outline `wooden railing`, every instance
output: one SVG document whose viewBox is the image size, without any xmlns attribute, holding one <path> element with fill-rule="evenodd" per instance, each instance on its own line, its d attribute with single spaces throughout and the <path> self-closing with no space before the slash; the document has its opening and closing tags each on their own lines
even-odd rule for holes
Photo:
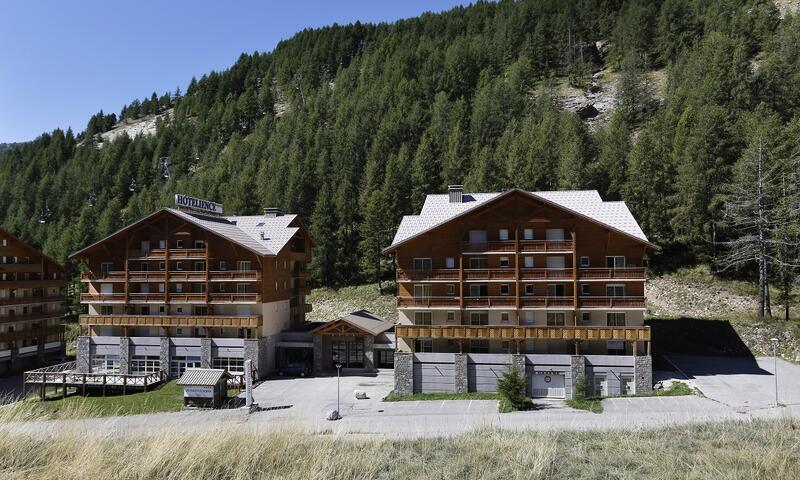
<svg viewBox="0 0 800 480">
<path fill-rule="evenodd" d="M 261 272 L 253 270 L 242 271 L 236 270 L 229 271 L 212 271 L 208 273 L 211 281 L 240 280 L 261 280 Z"/>
<path fill-rule="evenodd" d="M 53 295 L 51 296 L 19 296 L 12 298 L 8 298 L 0 299 L 0 305 L 14 305 L 25 304 L 40 303 L 51 302 L 64 301 L 65 297 L 62 295 Z"/>
<path fill-rule="evenodd" d="M 605 297 L 601 296 L 599 297 L 579 297 L 580 305 L 583 308 L 643 308 L 646 306 L 645 301 L 645 297 L 641 296 L 607 296 Z"/>
<path fill-rule="evenodd" d="M 573 297 L 562 296 L 560 297 L 532 296 L 520 296 L 520 308 L 555 308 L 574 307 L 574 301 Z"/>
<path fill-rule="evenodd" d="M 579 279 L 583 280 L 592 279 L 637 279 L 646 280 L 646 271 L 644 267 L 626 267 L 624 268 L 579 268 Z"/>
<path fill-rule="evenodd" d="M 480 296 L 478 297 L 464 297 L 464 306 L 470 308 L 479 308 L 502 307 L 516 307 L 516 297 L 512 296 Z"/>
<path fill-rule="evenodd" d="M 128 277 L 129 281 L 134 282 L 163 282 L 165 275 L 165 271 L 128 271 Z"/>
<path fill-rule="evenodd" d="M 576 326 L 533 326 L 529 327 L 519 326 L 431 326 L 409 325 L 395 325 L 395 333 L 398 338 L 486 339 L 518 340 L 539 339 L 570 340 L 612 340 L 635 341 L 651 341 L 650 327 L 645 326 L 637 327 L 598 327 Z"/>
<path fill-rule="evenodd" d="M 397 273 L 397 277 L 399 281 L 429 281 L 433 280 L 448 281 L 458 281 L 459 277 L 459 269 L 443 269 L 421 270 L 406 270 L 398 268 Z"/>
<path fill-rule="evenodd" d="M 205 258 L 206 254 L 206 249 L 202 248 L 188 248 L 184 249 L 169 249 L 169 256 L 170 260 L 177 260 L 189 258 Z M 152 250 L 151 253 L 159 252 L 163 252 L 163 250 Z M 160 254 L 163 256 L 163 253 Z"/>
<path fill-rule="evenodd" d="M 398 307 L 459 307 L 460 303 L 458 297 L 434 296 L 430 296 L 426 297 L 397 297 L 397 303 Z"/>
<path fill-rule="evenodd" d="M 476 243 L 464 242 L 462 245 L 462 252 L 484 252 L 488 251 L 513 252 L 515 251 L 515 241 L 511 240 L 506 241 L 504 240 L 500 240 L 496 241 L 491 241 Z"/>
<path fill-rule="evenodd" d="M 129 302 L 135 303 L 138 302 L 164 302 L 164 292 L 137 293 L 133 293 L 133 292 L 128 295 Z M 202 296 L 198 298 L 202 300 Z"/>
<path fill-rule="evenodd" d="M 65 396 L 67 387 L 82 389 L 84 394 L 86 387 L 102 387 L 105 392 L 105 387 L 122 387 L 124 394 L 128 388 L 147 390 L 149 387 L 159 384 L 167 379 L 167 373 L 162 370 L 147 374 L 126 374 L 102 372 L 92 373 L 81 373 L 75 372 L 76 362 L 68 362 L 63 364 L 25 372 L 23 379 L 23 391 L 26 395 L 29 387 L 40 387 L 40 398 L 44 399 L 46 387 L 54 387 L 63 388 Z"/>
<path fill-rule="evenodd" d="M 209 301 L 214 302 L 227 302 L 231 303 L 246 302 L 259 302 L 261 298 L 261 295 L 256 293 L 209 293 Z"/>
<path fill-rule="evenodd" d="M 464 280 L 514 280 L 516 276 L 515 268 L 500 268 L 498 269 L 465 269 L 463 272 L 464 276 Z"/>
<path fill-rule="evenodd" d="M 125 302 L 125 293 L 82 293 L 80 297 L 82 303 L 95 302 L 109 302 L 113 301 L 118 302 Z"/>
<path fill-rule="evenodd" d="M 63 335 L 64 331 L 64 325 L 55 325 L 50 327 L 10 331 L 0 333 L 0 342 L 9 342 L 14 341 L 34 339 L 34 338 L 43 339 L 49 336 Z"/>
<path fill-rule="evenodd" d="M 520 240 L 520 252 L 572 252 L 574 246 L 572 240 Z"/>
<path fill-rule="evenodd" d="M 79 319 L 80 325 L 125 326 L 160 327 L 230 327 L 253 328 L 262 326 L 262 316 L 258 315 L 248 316 L 233 316 L 215 315 L 185 316 L 177 315 L 173 316 L 145 315 L 80 315 Z"/>
<path fill-rule="evenodd" d="M 569 268 L 520 268 L 520 280 L 552 280 L 573 279 L 573 269 Z"/>
<path fill-rule="evenodd" d="M 22 321 L 32 321 L 37 320 L 59 318 L 65 314 L 60 308 L 58 311 L 53 311 L 49 312 L 45 311 L 35 312 L 31 312 L 26 314 L 4 315 L 0 315 L 0 323 L 10 323 Z"/>
<path fill-rule="evenodd" d="M 206 275 L 205 271 L 179 271 L 171 270 L 169 273 L 169 281 L 203 281 L 206 279 Z M 162 276 L 163 279 L 163 273 Z"/>
</svg>

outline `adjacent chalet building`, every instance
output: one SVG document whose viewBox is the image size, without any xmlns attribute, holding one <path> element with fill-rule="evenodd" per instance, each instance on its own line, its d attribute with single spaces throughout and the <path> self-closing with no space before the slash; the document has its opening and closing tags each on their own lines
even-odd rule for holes
<svg viewBox="0 0 800 480">
<path fill-rule="evenodd" d="M 63 356 L 64 352 L 63 324 L 65 285 L 65 270 L 57 263 L 0 228 L 0 374 L 31 367 L 43 362 L 49 357 Z"/>
<path fill-rule="evenodd" d="M 642 324 L 645 307 L 645 255 L 657 247 L 650 243 L 623 202 L 604 202 L 596 191 L 527 192 L 517 189 L 499 193 L 465 193 L 460 186 L 452 186 L 447 194 L 428 196 L 419 215 L 405 216 L 386 252 L 394 254 L 397 270 L 399 320 L 395 330 L 398 351 L 395 356 L 396 389 L 400 392 L 491 390 L 508 364 L 517 363 L 527 374 L 529 393 L 533 396 L 571 397 L 574 384 L 583 376 L 591 393 L 609 395 L 648 391 L 651 386 L 650 329 Z"/>
<path fill-rule="evenodd" d="M 88 306 L 88 314 L 80 316 L 81 335 L 77 345 L 77 371 L 131 374 L 145 374 L 162 370 L 177 378 L 188 368 L 219 368 L 235 374 L 243 372 L 245 359 L 251 359 L 257 376 L 262 376 L 275 369 L 275 346 L 282 330 L 303 324 L 312 306 L 306 303 L 306 267 L 311 257 L 312 240 L 297 215 L 285 215 L 277 209 L 266 209 L 262 216 L 223 216 L 166 208 L 154 213 L 73 254 L 71 258 L 82 260 L 86 268 L 80 279 L 87 287 L 80 301 Z"/>
</svg>

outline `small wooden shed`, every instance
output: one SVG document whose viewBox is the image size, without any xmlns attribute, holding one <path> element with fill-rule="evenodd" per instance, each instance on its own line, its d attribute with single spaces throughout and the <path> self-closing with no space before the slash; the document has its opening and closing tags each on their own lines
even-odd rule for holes
<svg viewBox="0 0 800 480">
<path fill-rule="evenodd" d="M 220 408 L 222 404 L 227 398 L 227 384 L 228 380 L 233 378 L 227 371 L 220 369 L 188 368 L 176 383 L 184 387 L 184 406 L 190 406 L 208 408 Z"/>
</svg>

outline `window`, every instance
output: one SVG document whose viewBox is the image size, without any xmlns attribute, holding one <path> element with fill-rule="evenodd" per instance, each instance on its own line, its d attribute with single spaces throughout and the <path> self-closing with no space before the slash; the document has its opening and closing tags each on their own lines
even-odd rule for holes
<svg viewBox="0 0 800 480">
<path fill-rule="evenodd" d="M 108 274 L 113 268 L 113 263 L 111 262 L 103 262 L 100 264 L 100 268 L 101 274 Z"/>
<path fill-rule="evenodd" d="M 622 374 L 619 376 L 620 382 L 620 395 L 632 395 L 634 392 L 634 383 L 633 376 L 626 374 Z"/>
<path fill-rule="evenodd" d="M 595 374 L 593 380 L 593 393 L 595 397 L 600 397 L 607 396 L 607 376 L 604 374 Z"/>
<path fill-rule="evenodd" d="M 130 364 L 130 374 L 148 374 L 160 371 L 160 356 L 156 355 L 133 355 Z"/>
<path fill-rule="evenodd" d="M 414 325 L 432 325 L 432 312 L 428 311 L 418 311 L 414 313 Z"/>
<path fill-rule="evenodd" d="M 586 256 L 581 256 L 580 259 L 580 266 L 583 268 L 589 267 L 590 265 L 590 257 Z"/>
<path fill-rule="evenodd" d="M 510 342 L 508 341 L 502 341 L 501 344 L 501 351 L 504 353 L 510 353 Z"/>
<path fill-rule="evenodd" d="M 171 358 L 170 367 L 170 375 L 173 377 L 178 377 L 182 375 L 187 368 L 201 368 L 201 358 L 196 356 L 175 356 Z"/>
<path fill-rule="evenodd" d="M 250 293 L 250 285 L 246 283 L 237 283 L 237 294 L 246 294 Z"/>
<path fill-rule="evenodd" d="M 488 296 L 488 290 L 486 284 L 469 284 L 469 297 L 483 297 Z"/>
<path fill-rule="evenodd" d="M 194 306 L 194 315 L 199 316 L 203 316 L 208 315 L 208 307 L 206 306 L 196 305 L 198 306 Z"/>
<path fill-rule="evenodd" d="M 149 270 L 149 266 L 147 262 L 141 262 L 140 267 L 140 271 L 146 272 Z"/>
<path fill-rule="evenodd" d="M 530 324 L 534 323 L 535 318 L 534 317 L 534 312 L 530 311 L 524 311 L 523 323 Z"/>
<path fill-rule="evenodd" d="M 585 284 L 581 284 L 581 295 L 587 296 L 591 294 L 590 286 L 591 285 L 583 283 Z"/>
<path fill-rule="evenodd" d="M 183 270 L 183 267 L 182 262 L 178 261 L 180 262 L 176 262 L 176 270 L 181 271 Z"/>
<path fill-rule="evenodd" d="M 176 310 L 178 314 L 182 314 L 183 312 L 183 308 L 181 307 L 177 307 Z M 181 328 L 177 328 L 177 335 L 181 335 L 182 334 L 182 330 Z"/>
<path fill-rule="evenodd" d="M 215 357 L 212 362 L 215 369 L 222 369 L 226 370 L 231 373 L 238 374 L 244 374 L 244 359 L 235 357 Z"/>
<path fill-rule="evenodd" d="M 468 268 L 471 269 L 485 269 L 489 266 L 486 257 L 469 257 Z"/>
<path fill-rule="evenodd" d="M 427 284 L 418 284 L 414 286 L 414 297 L 421 298 L 431 297 L 431 285 Z"/>
<path fill-rule="evenodd" d="M 433 351 L 432 344 L 432 340 L 417 340 L 416 342 L 416 346 L 415 350 L 418 352 L 427 353 L 429 353 Z"/>
<path fill-rule="evenodd" d="M 547 326 L 565 326 L 565 313 L 561 312 L 547 312 Z"/>
<path fill-rule="evenodd" d="M 205 249 L 205 241 L 203 240 L 195 240 L 194 243 L 194 248 L 197 249 Z"/>
<path fill-rule="evenodd" d="M 203 261 L 198 261 L 194 262 L 194 271 L 205 271 L 205 262 Z"/>
<path fill-rule="evenodd" d="M 606 268 L 625 268 L 625 256 L 606 256 Z"/>
<path fill-rule="evenodd" d="M 150 242 L 148 241 L 141 241 L 140 244 L 140 250 L 145 253 L 150 251 Z"/>
<path fill-rule="evenodd" d="M 501 323 L 509 323 L 509 313 L 507 312 L 501 312 Z"/>
<path fill-rule="evenodd" d="M 535 290 L 534 289 L 534 285 L 532 284 L 525 284 L 525 294 L 528 295 L 534 295 Z"/>
<path fill-rule="evenodd" d="M 546 229 L 546 240 L 555 240 L 557 241 L 564 240 L 564 229 Z"/>
<path fill-rule="evenodd" d="M 475 326 L 488 326 L 488 313 L 484 312 L 470 312 L 470 325 Z"/>
<path fill-rule="evenodd" d="M 226 261 L 219 261 L 219 270 L 221 271 L 225 271 L 226 269 Z"/>
<path fill-rule="evenodd" d="M 176 293 L 182 293 L 183 291 L 183 284 L 179 283 L 176 283 Z"/>
<path fill-rule="evenodd" d="M 525 268 L 534 268 L 534 257 L 530 256 L 526 256 L 525 258 L 524 256 L 524 264 Z"/>
<path fill-rule="evenodd" d="M 237 263 L 237 267 L 239 271 L 250 271 L 251 269 L 251 261 L 238 261 Z"/>
<path fill-rule="evenodd" d="M 560 297 L 564 296 L 564 284 L 547 284 L 547 296 L 552 297 Z"/>
<path fill-rule="evenodd" d="M 507 229 L 500 229 L 498 235 L 499 240 L 501 241 L 505 241 L 509 240 L 509 230 Z"/>
<path fill-rule="evenodd" d="M 2 246 L 4 246 L 4 247 L 8 245 L 7 241 L 8 240 L 4 238 L 3 240 L 2 238 Z"/>
<path fill-rule="evenodd" d="M 489 340 L 470 340 L 469 345 L 469 349 L 470 353 L 489 353 Z"/>
<path fill-rule="evenodd" d="M 621 284 L 611 284 L 606 286 L 606 296 L 613 297 L 625 297 L 625 285 Z"/>
<path fill-rule="evenodd" d="M 158 285 L 158 289 L 159 293 L 164 293 L 165 289 L 165 284 L 163 283 L 159 283 Z"/>
<path fill-rule="evenodd" d="M 166 242 L 164 241 L 166 240 L 159 240 L 159 249 L 165 249 Z"/>
<path fill-rule="evenodd" d="M 504 296 L 510 295 L 509 294 L 509 285 L 507 284 L 501 284 L 500 287 L 500 294 Z"/>
<path fill-rule="evenodd" d="M 534 238 L 534 233 L 533 229 L 527 228 L 523 230 L 523 236 L 524 240 L 533 240 Z"/>
<path fill-rule="evenodd" d="M 615 312 L 613 313 L 607 313 L 607 326 L 625 326 L 626 322 L 625 313 L 621 312 Z"/>
<path fill-rule="evenodd" d="M 507 257 L 501 257 L 499 261 L 499 266 L 502 268 L 508 268 L 510 265 L 509 258 Z"/>
<path fill-rule="evenodd" d="M 164 305 L 160 305 L 159 308 L 159 313 L 165 313 L 165 309 L 166 310 Z"/>
<path fill-rule="evenodd" d="M 378 368 L 394 368 L 394 357 L 393 359 L 394 352 L 393 350 L 383 349 L 378 351 Z"/>
<path fill-rule="evenodd" d="M 91 369 L 92 373 L 119 373 L 119 355 L 103 354 L 97 355 L 97 354 L 91 357 Z"/>
<path fill-rule="evenodd" d="M 165 262 L 161 261 L 163 262 L 159 262 L 158 267 L 159 271 L 164 271 L 165 267 Z"/>
<path fill-rule="evenodd" d="M 413 270 L 420 270 L 427 271 L 432 269 L 432 258 L 413 258 Z"/>
<path fill-rule="evenodd" d="M 450 323 L 455 322 L 455 312 L 451 311 L 448 311 L 447 314 L 447 322 Z"/>
<path fill-rule="evenodd" d="M 617 341 L 607 341 L 607 355 L 624 355 L 626 354 L 624 342 L 619 340 Z"/>
<path fill-rule="evenodd" d="M 581 322 L 583 325 L 587 325 L 591 324 L 591 313 L 589 312 L 582 312 L 581 315 Z"/>
<path fill-rule="evenodd" d="M 180 249 L 184 248 L 183 240 L 179 240 L 181 239 L 177 240 L 176 241 L 176 248 Z"/>
<path fill-rule="evenodd" d="M 455 284 L 448 284 L 447 287 L 447 294 L 450 296 L 455 296 L 456 294 L 456 288 Z"/>
<path fill-rule="evenodd" d="M 455 268 L 455 258 L 453 257 L 447 257 L 445 260 L 445 264 L 446 268 L 450 269 Z"/>
<path fill-rule="evenodd" d="M 107 305 L 102 305 L 101 308 L 101 315 L 112 315 L 113 313 L 113 306 Z"/>
<path fill-rule="evenodd" d="M 219 283 L 218 286 L 218 292 L 221 293 L 225 293 L 226 290 L 225 283 Z"/>
<path fill-rule="evenodd" d="M 150 307 L 148 306 L 141 306 L 140 310 L 140 314 L 143 315 L 150 315 Z"/>
</svg>

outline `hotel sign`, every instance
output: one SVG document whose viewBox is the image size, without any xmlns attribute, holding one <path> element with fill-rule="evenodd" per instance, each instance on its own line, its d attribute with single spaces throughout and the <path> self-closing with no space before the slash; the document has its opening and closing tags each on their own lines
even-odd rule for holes
<svg viewBox="0 0 800 480">
<path fill-rule="evenodd" d="M 219 214 L 223 214 L 223 206 L 221 204 L 206 200 L 194 198 L 183 194 L 175 194 L 175 202 L 176 206 L 210 213 Z"/>
</svg>

